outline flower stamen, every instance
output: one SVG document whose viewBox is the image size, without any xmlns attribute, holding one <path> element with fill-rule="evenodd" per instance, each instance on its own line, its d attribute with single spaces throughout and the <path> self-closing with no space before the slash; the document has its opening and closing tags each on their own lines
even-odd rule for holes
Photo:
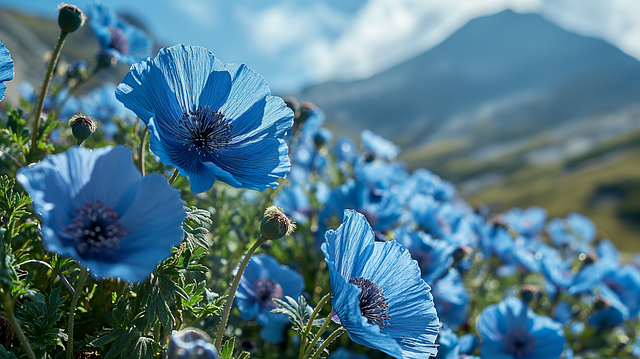
<svg viewBox="0 0 640 359">
<path fill-rule="evenodd" d="M 354 284 L 362 290 L 359 296 L 360 306 L 362 315 L 367 318 L 370 324 L 378 325 L 381 329 L 385 326 L 389 325 L 390 316 L 387 314 L 389 310 L 387 300 L 384 296 L 383 290 L 377 285 L 369 280 L 362 277 L 349 279 L 349 283 Z"/>
<path fill-rule="evenodd" d="M 97 199 L 94 203 L 86 203 L 76 211 L 77 215 L 73 219 L 71 224 L 66 230 L 78 245 L 78 252 L 83 253 L 90 249 L 93 252 L 101 252 L 103 248 L 118 249 L 118 244 L 127 234 L 125 226 L 119 220 L 120 216 L 111 208 L 107 206 Z"/>
<path fill-rule="evenodd" d="M 179 120 L 179 131 L 177 139 L 183 143 L 183 145 L 189 146 L 189 150 L 195 149 L 199 155 L 205 154 L 214 155 L 220 152 L 221 149 L 227 149 L 231 140 L 231 134 L 232 124 L 228 122 L 224 115 L 217 111 L 211 111 L 208 107 L 200 108 L 195 111 L 189 111 L 184 113 L 182 119 Z"/>
<path fill-rule="evenodd" d="M 114 49 L 123 55 L 127 55 L 129 52 L 129 43 L 124 33 L 121 28 L 110 26 L 106 26 L 109 31 L 110 38 L 110 42 L 109 47 Z"/>
</svg>

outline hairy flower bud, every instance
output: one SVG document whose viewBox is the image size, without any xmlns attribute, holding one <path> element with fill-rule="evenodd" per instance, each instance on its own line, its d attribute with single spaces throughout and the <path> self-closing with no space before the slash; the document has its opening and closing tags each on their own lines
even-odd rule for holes
<svg viewBox="0 0 640 359">
<path fill-rule="evenodd" d="M 213 344 L 211 344 L 209 336 L 201 330 L 194 328 L 188 328 L 172 334 L 169 342 L 167 354 L 168 359 L 220 359 Z"/>
<path fill-rule="evenodd" d="M 96 130 L 96 126 L 93 120 L 90 116 L 82 114 L 75 114 L 69 121 L 69 125 L 72 129 L 73 136 L 77 139 L 80 143 L 88 138 Z"/>
<path fill-rule="evenodd" d="M 86 18 L 82 11 L 78 7 L 74 5 L 65 4 L 61 4 L 58 9 L 59 12 L 58 21 L 59 26 L 62 31 L 67 33 L 71 33 L 75 31 L 84 24 Z"/>
<path fill-rule="evenodd" d="M 276 240 L 292 233 L 296 227 L 292 220 L 285 215 L 282 210 L 275 206 L 268 207 L 265 212 L 264 217 L 261 222 L 261 226 L 260 228 L 262 237 L 269 240 Z"/>
<path fill-rule="evenodd" d="M 527 284 L 528 285 L 523 285 L 520 290 L 520 295 L 521 293 L 522 298 L 525 302 L 530 303 L 531 301 L 539 299 L 541 295 L 539 287 L 535 285 Z"/>
</svg>

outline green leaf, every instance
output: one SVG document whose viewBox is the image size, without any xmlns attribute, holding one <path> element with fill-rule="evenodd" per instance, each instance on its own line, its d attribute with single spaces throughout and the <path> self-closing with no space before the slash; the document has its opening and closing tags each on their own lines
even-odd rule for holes
<svg viewBox="0 0 640 359">
<path fill-rule="evenodd" d="M 104 359 L 110 359 L 119 357 L 127 351 L 133 341 L 139 338 L 140 334 L 135 328 L 131 328 L 131 329 L 117 338 L 112 344 L 110 349 L 107 353 Z"/>
<path fill-rule="evenodd" d="M 155 341 L 151 338 L 141 336 L 135 344 L 133 350 L 134 358 L 149 359 L 153 359 L 154 353 L 154 347 Z"/>
<path fill-rule="evenodd" d="M 232 358 L 235 342 L 235 337 L 233 337 L 228 340 L 227 340 L 223 346 L 220 357 L 222 358 L 220 359 L 230 359 Z"/>
<path fill-rule="evenodd" d="M 124 335 L 128 333 L 129 332 L 128 330 L 120 329 L 113 329 L 113 330 L 106 332 L 108 333 L 102 336 L 98 336 L 97 338 L 90 342 L 90 346 L 91 345 L 95 347 L 100 347 L 112 342 L 113 341 L 119 337 Z"/>
</svg>

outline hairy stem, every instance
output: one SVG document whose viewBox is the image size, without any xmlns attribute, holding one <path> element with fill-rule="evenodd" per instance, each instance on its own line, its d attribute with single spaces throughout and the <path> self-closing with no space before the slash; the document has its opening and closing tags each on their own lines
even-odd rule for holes
<svg viewBox="0 0 640 359">
<path fill-rule="evenodd" d="M 14 314 L 13 310 L 13 306 L 14 302 L 9 298 L 9 294 L 5 294 L 2 298 L 2 306 L 5 312 L 13 330 L 19 340 L 29 359 L 37 359 L 31 347 Z"/>
<path fill-rule="evenodd" d="M 39 128 L 40 118 L 43 109 L 44 103 L 53 75 L 54 69 L 68 33 L 64 31 L 62 31 L 52 54 L 38 99 L 33 125 L 31 140 L 30 152 L 35 153 L 37 143 Z"/>
<path fill-rule="evenodd" d="M 140 171 L 143 177 L 145 176 L 145 167 L 144 160 L 145 154 L 146 138 L 148 137 L 148 133 L 149 133 L 148 127 L 145 126 L 140 137 L 140 144 L 138 148 L 138 168 Z"/>
<path fill-rule="evenodd" d="M 315 346 L 328 326 L 331 321 L 332 312 L 326 318 L 324 322 L 314 337 L 313 341 L 310 344 L 308 348 L 304 353 L 304 358 L 308 358 L 312 351 Z"/>
<path fill-rule="evenodd" d="M 71 303 L 69 312 L 69 316 L 67 332 L 68 336 L 67 355 L 67 359 L 74 359 L 73 350 L 73 345 L 74 343 L 73 338 L 74 320 L 75 310 L 79 296 L 79 295 L 83 290 L 85 282 L 87 277 L 88 271 L 86 267 L 82 267 L 82 269 L 76 286 L 76 290 Z"/>
<path fill-rule="evenodd" d="M 239 267 L 234 279 L 228 295 L 220 322 L 215 344 L 215 348 L 219 354 L 224 333 L 237 288 L 244 271 L 250 259 L 257 248 L 266 241 L 261 235 L 247 252 L 244 257 Z"/>
<path fill-rule="evenodd" d="M 172 185 L 176 180 L 179 174 L 179 170 L 177 169 L 175 169 L 172 175 L 169 180 L 169 184 Z"/>
<path fill-rule="evenodd" d="M 345 332 L 345 331 L 344 327 L 340 327 L 333 332 L 323 343 L 320 347 L 314 354 L 311 358 L 312 359 L 317 359 L 322 352 L 336 339 Z"/>
</svg>

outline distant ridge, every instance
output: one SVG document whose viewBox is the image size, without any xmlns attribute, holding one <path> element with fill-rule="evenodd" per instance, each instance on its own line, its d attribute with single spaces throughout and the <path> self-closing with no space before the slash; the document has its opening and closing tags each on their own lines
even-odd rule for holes
<svg viewBox="0 0 640 359">
<path fill-rule="evenodd" d="M 326 111 L 329 124 L 354 134 L 367 127 L 393 140 L 407 149 L 443 140 L 453 140 L 464 143 L 465 148 L 477 150 L 484 147 L 526 138 L 584 118 L 614 112 L 640 104 L 640 62 L 604 41 L 575 34 L 562 29 L 536 14 L 519 14 L 509 10 L 472 20 L 441 43 L 423 54 L 368 79 L 343 83 L 333 82 L 312 86 L 297 94 L 300 99 L 314 102 Z"/>
</svg>

